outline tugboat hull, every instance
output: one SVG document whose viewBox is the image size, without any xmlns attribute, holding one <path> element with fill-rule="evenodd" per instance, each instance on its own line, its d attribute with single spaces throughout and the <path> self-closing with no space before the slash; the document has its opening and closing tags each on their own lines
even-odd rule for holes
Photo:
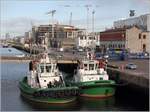
<svg viewBox="0 0 150 112">
<path fill-rule="evenodd" d="M 79 91 L 78 87 L 65 87 L 51 88 L 43 89 L 35 88 L 31 88 L 27 83 L 27 79 L 26 77 L 21 81 L 19 82 L 19 86 L 21 93 L 21 95 L 29 100 L 33 101 L 34 102 L 40 103 L 53 104 L 63 104 L 70 103 L 76 100 L 79 93 Z"/>
<path fill-rule="evenodd" d="M 103 80 L 101 81 L 96 81 L 82 82 L 77 84 L 80 89 L 81 87 L 81 92 L 80 96 L 84 97 L 95 98 L 104 98 L 112 96 L 115 94 L 115 85 L 114 87 L 115 82 L 111 80 Z"/>
<path fill-rule="evenodd" d="M 70 103 L 76 101 L 76 97 L 73 97 L 69 99 L 68 98 L 64 99 L 66 98 L 35 98 L 31 95 L 26 94 L 23 92 L 21 92 L 21 95 L 25 98 L 31 101 L 36 103 L 49 104 L 65 104 Z"/>
</svg>

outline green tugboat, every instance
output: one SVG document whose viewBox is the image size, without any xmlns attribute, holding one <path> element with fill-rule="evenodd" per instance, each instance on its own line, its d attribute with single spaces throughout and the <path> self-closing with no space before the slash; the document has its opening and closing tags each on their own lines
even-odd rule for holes
<svg viewBox="0 0 150 112">
<path fill-rule="evenodd" d="M 113 96 L 115 93 L 115 82 L 113 80 L 109 80 L 109 77 L 107 73 L 104 69 L 104 67 L 100 67 L 100 64 L 98 60 L 96 60 L 92 59 L 92 55 L 91 54 L 87 54 L 89 55 L 88 58 L 83 60 L 79 62 L 79 65 L 75 73 L 74 78 L 74 82 L 71 84 L 78 86 L 81 90 L 81 94 L 79 95 L 84 97 L 99 98 L 103 98 Z"/>
<path fill-rule="evenodd" d="M 53 104 L 64 104 L 69 103 L 75 101 L 80 92 L 78 87 L 77 86 L 73 86 L 69 87 L 65 85 L 65 83 L 63 79 L 63 77 L 57 68 L 57 65 L 55 60 L 49 58 L 48 54 L 46 52 L 41 59 L 37 61 L 31 61 L 29 64 L 30 73 L 19 82 L 19 86 L 21 93 L 21 95 L 29 100 L 40 103 Z"/>
</svg>

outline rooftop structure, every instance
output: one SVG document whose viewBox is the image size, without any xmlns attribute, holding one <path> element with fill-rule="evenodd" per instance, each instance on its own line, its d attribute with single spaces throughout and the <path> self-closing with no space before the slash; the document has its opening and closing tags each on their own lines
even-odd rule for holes
<svg viewBox="0 0 150 112">
<path fill-rule="evenodd" d="M 148 31 L 150 31 L 150 14 L 145 14 L 137 17 L 133 16 L 129 18 L 121 20 L 115 21 L 114 23 L 114 27 L 117 28 L 123 28 L 125 26 L 132 26 L 137 25 L 138 27 L 142 27 L 144 29 Z"/>
</svg>

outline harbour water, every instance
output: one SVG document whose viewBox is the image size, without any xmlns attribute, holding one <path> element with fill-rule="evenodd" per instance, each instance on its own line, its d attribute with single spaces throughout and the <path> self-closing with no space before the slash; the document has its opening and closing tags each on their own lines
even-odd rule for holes
<svg viewBox="0 0 150 112">
<path fill-rule="evenodd" d="M 46 105 L 36 104 L 32 102 L 27 101 L 27 100 L 20 96 L 20 93 L 18 85 L 19 81 L 23 78 L 22 77 L 26 76 L 29 71 L 28 70 L 28 62 L 11 62 L 7 61 L 9 62 L 1 62 L 1 109 L 3 111 L 23 111 L 42 110 L 73 110 L 78 111 L 82 110 L 89 111 L 87 110 L 108 111 L 112 111 L 110 110 L 117 111 L 126 111 L 130 110 L 139 111 L 149 110 L 149 100 L 148 96 L 145 96 L 145 94 L 138 93 L 137 91 L 131 89 L 127 86 L 125 87 L 117 88 L 115 96 L 105 99 L 79 99 L 75 102 L 71 104 L 67 105 Z M 71 75 L 69 74 L 63 74 L 66 75 Z"/>
<path fill-rule="evenodd" d="M 4 48 L 0 47 L 0 56 L 21 56 L 22 54 L 22 56 L 26 54 L 27 54 L 27 53 L 20 51 L 14 48 L 8 47 L 9 48 Z"/>
</svg>

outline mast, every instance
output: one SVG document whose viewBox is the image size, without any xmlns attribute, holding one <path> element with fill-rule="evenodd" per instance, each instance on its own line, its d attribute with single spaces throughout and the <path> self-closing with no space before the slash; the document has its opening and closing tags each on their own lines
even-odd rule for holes
<svg viewBox="0 0 150 112">
<path fill-rule="evenodd" d="M 89 19 L 88 21 L 89 17 L 88 19 L 89 10 L 89 6 L 91 5 L 85 5 L 85 6 L 87 10 L 87 29 L 86 34 L 88 33 L 88 29 Z"/>
<path fill-rule="evenodd" d="M 46 13 L 47 14 L 51 14 L 52 18 L 52 38 L 54 38 L 54 27 L 53 22 L 54 24 L 53 19 L 54 15 L 56 12 L 56 10 L 53 10 Z"/>
<path fill-rule="evenodd" d="M 70 16 L 69 24 L 71 27 L 72 23 L 72 13 L 71 11 Z"/>
<path fill-rule="evenodd" d="M 95 11 L 93 9 L 92 16 L 92 31 L 94 35 L 94 17 Z"/>
</svg>

